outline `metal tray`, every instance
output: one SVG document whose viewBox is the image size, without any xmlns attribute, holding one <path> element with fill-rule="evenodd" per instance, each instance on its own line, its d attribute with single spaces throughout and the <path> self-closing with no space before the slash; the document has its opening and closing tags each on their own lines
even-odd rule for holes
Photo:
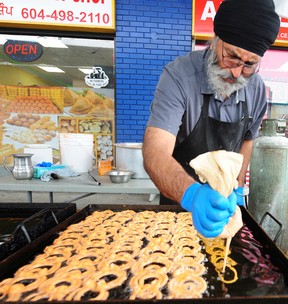
<svg viewBox="0 0 288 304">
<path fill-rule="evenodd" d="M 205 278 L 209 286 L 213 284 L 217 285 L 214 292 L 210 289 L 209 297 L 204 295 L 203 299 L 171 300 L 153 300 L 153 302 L 164 303 L 241 303 L 279 303 L 281 304 L 288 303 L 288 261 L 286 256 L 282 252 L 255 221 L 246 209 L 242 207 L 243 220 L 245 225 L 233 239 L 231 246 L 231 256 L 238 264 L 238 274 L 239 278 L 237 282 L 228 285 L 218 281 L 213 274 L 213 264 L 209 265 L 209 260 L 205 265 L 208 269 L 207 274 Z M 52 243 L 54 239 L 58 236 L 60 231 L 64 230 L 70 225 L 81 221 L 96 210 L 105 210 L 120 211 L 130 209 L 137 211 L 151 210 L 156 211 L 170 211 L 179 212 L 184 210 L 181 207 L 175 206 L 110 205 L 90 205 L 65 220 L 41 236 L 0 263 L 0 280 L 9 277 L 20 267 L 28 263 L 36 255 L 42 252 L 43 248 Z M 246 239 L 245 243 L 248 247 L 247 258 L 239 253 L 239 243 L 242 247 L 244 242 L 240 242 L 244 235 L 252 236 L 251 240 Z M 115 298 L 104 301 L 95 301 L 95 303 L 131 303 L 132 301 L 121 298 Z M 135 302 L 152 302 L 143 300 L 132 300 Z M 92 303 L 87 300 L 79 303 Z M 61 303 L 72 303 L 67 301 L 61 301 Z M 269 281 L 265 285 L 265 279 Z M 254 250 L 256 245 L 257 250 Z"/>
<path fill-rule="evenodd" d="M 53 204 L 51 203 L 37 203 L 33 204 L 21 203 L 0 203 L 0 261 L 3 260 L 16 251 L 28 244 L 53 227 L 56 226 L 71 215 L 77 213 L 76 204 L 70 203 Z"/>
</svg>

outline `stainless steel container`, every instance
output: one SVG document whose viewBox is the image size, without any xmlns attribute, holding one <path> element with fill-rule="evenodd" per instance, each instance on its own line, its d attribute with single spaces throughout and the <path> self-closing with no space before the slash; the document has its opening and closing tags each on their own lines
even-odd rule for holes
<svg viewBox="0 0 288 304">
<path fill-rule="evenodd" d="M 149 178 L 149 177 L 143 166 L 142 145 L 142 143 L 117 143 L 116 145 L 115 143 L 116 149 L 116 166 L 117 170 L 126 170 L 133 171 L 134 173 L 132 177 L 133 178 L 137 179 L 138 178 Z"/>
<path fill-rule="evenodd" d="M 133 172 L 129 171 L 121 171 L 115 170 L 108 173 L 110 180 L 114 183 L 125 183 L 129 182 L 132 176 L 133 176 Z"/>
<path fill-rule="evenodd" d="M 33 176 L 34 172 L 34 170 L 32 164 L 31 158 L 34 154 L 26 153 L 19 153 L 15 154 L 12 154 L 7 156 L 3 158 L 3 163 L 4 167 L 7 171 L 12 173 L 13 177 L 18 180 L 31 180 Z M 10 157 L 11 156 L 13 156 L 14 160 L 14 165 L 13 169 L 9 168 L 6 163 L 6 159 Z"/>
<path fill-rule="evenodd" d="M 267 211 L 283 224 L 282 231 L 276 243 L 285 253 L 288 249 L 288 226 L 287 228 L 288 210 L 288 138 L 279 135 L 278 120 L 269 119 L 263 121 L 263 135 L 255 140 L 250 165 L 249 201 L 249 210 L 258 223 Z M 270 218 L 267 217 L 268 220 L 263 221 L 262 226 L 272 240 L 276 236 L 280 226 Z"/>
</svg>

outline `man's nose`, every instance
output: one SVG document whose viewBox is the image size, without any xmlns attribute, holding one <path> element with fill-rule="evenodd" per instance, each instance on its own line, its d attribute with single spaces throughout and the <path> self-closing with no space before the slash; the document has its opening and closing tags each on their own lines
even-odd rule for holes
<svg viewBox="0 0 288 304">
<path fill-rule="evenodd" d="M 237 79 L 241 76 L 242 72 L 244 66 L 242 65 L 239 66 L 234 68 L 232 68 L 230 69 L 232 74 L 235 79 Z"/>
</svg>

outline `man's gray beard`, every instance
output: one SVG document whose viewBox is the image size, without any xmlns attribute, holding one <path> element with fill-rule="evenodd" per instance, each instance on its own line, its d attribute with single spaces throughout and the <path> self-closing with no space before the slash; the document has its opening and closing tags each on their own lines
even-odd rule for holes
<svg viewBox="0 0 288 304">
<path fill-rule="evenodd" d="M 208 59 L 207 73 L 208 77 L 208 82 L 212 89 L 214 93 L 215 94 L 220 95 L 223 97 L 228 97 L 233 93 L 242 88 L 245 87 L 248 81 L 248 78 L 241 75 L 240 76 L 239 78 L 235 79 L 229 70 L 219 67 L 217 62 L 218 62 L 216 54 L 214 50 L 212 49 L 210 55 Z M 235 83 L 229 83 L 224 81 L 223 78 L 229 78 L 234 79 Z"/>
</svg>

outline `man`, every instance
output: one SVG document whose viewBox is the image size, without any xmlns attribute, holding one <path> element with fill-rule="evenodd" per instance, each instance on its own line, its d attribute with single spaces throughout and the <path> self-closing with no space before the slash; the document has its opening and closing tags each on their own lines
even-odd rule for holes
<svg viewBox="0 0 288 304">
<path fill-rule="evenodd" d="M 235 211 L 237 202 L 243 205 L 243 188 L 246 172 L 251 156 L 253 144 L 253 139 L 257 137 L 260 124 L 267 107 L 265 85 L 258 74 L 261 58 L 265 52 L 274 42 L 279 31 L 280 22 L 272 0 L 225 0 L 220 6 L 214 20 L 214 27 L 215 37 L 208 48 L 202 51 L 194 51 L 171 62 L 164 69 L 157 86 L 145 135 L 143 147 L 144 167 L 162 194 L 160 200 L 160 204 L 173 201 L 181 204 L 183 208 L 192 213 L 193 222 L 196 228 L 203 236 L 214 237 L 220 234 Z M 199 183 L 196 175 L 189 165 L 190 160 L 203 153 L 215 150 L 223 150 L 239 152 L 244 156 L 243 165 L 238 178 L 238 183 L 240 187 L 227 198 L 222 196 L 208 185 Z"/>
</svg>

